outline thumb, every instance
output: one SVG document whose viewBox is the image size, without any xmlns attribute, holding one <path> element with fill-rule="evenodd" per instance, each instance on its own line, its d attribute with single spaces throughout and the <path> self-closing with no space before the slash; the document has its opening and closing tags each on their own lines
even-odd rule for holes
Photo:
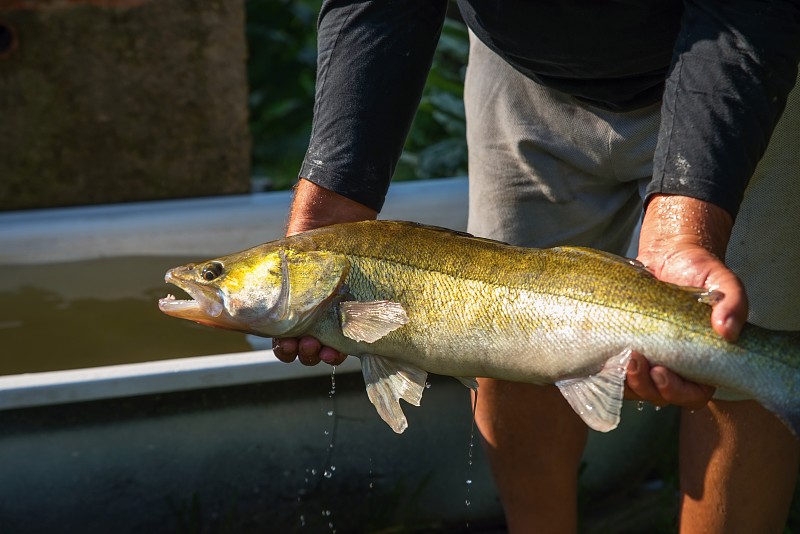
<svg viewBox="0 0 800 534">
<path fill-rule="evenodd" d="M 720 261 L 715 259 L 716 265 L 710 265 L 705 287 L 717 291 L 721 294 L 721 299 L 713 305 L 711 316 L 712 327 L 716 332 L 729 341 L 736 341 L 747 319 L 748 313 L 748 299 L 743 285 L 739 278 Z"/>
</svg>

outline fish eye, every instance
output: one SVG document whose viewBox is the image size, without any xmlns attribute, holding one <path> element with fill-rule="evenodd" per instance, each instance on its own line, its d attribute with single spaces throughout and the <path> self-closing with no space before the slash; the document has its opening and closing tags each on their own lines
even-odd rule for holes
<svg viewBox="0 0 800 534">
<path fill-rule="evenodd" d="M 210 262 L 203 266 L 201 273 L 201 277 L 207 281 L 211 281 L 219 277 L 223 272 L 223 265 L 218 262 Z"/>
</svg>

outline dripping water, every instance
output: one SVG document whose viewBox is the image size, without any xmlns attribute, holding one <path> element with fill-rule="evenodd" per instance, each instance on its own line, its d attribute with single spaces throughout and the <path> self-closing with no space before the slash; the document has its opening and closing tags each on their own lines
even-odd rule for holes
<svg viewBox="0 0 800 534">
<path fill-rule="evenodd" d="M 478 391 L 476 388 L 473 392 L 472 415 L 469 443 L 465 487 L 465 507 L 471 507 L 471 495 L 473 463 L 475 428 L 476 424 L 475 421 L 478 398 Z M 466 521 L 466 529 L 469 530 L 469 520 Z"/>
<path fill-rule="evenodd" d="M 331 385 L 328 394 L 328 403 L 326 414 L 330 421 L 323 430 L 323 434 L 328 440 L 325 458 L 322 469 L 311 467 L 305 469 L 304 484 L 297 496 L 298 507 L 301 511 L 299 518 L 299 527 L 304 528 L 307 522 L 305 514 L 302 513 L 302 506 L 303 497 L 317 491 L 322 481 L 332 479 L 337 468 L 332 462 L 338 422 L 336 416 L 336 385 L 335 374 L 336 366 L 331 366 Z M 332 533 L 336 532 L 332 517 L 332 511 L 326 507 L 321 512 L 323 517 Z"/>
<path fill-rule="evenodd" d="M 331 479 L 334 475 L 336 467 L 332 462 L 338 419 L 336 416 L 336 385 L 335 374 L 336 366 L 331 366 L 331 387 L 328 394 L 329 402 L 329 408 L 326 415 L 331 419 L 330 430 L 325 430 L 324 435 L 330 437 L 329 441 L 324 466 L 322 472 L 324 479 Z M 322 512 L 330 532 L 335 533 L 336 531 L 332 517 L 332 513 L 330 509 L 324 509 Z"/>
</svg>

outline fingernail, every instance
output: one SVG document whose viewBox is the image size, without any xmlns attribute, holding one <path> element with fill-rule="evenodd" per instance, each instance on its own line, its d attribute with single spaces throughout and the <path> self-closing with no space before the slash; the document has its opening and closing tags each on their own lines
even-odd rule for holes
<svg viewBox="0 0 800 534">
<path fill-rule="evenodd" d="M 651 377 L 655 385 L 659 388 L 665 387 L 667 384 L 667 380 L 663 373 L 657 372 L 651 373 Z"/>
<path fill-rule="evenodd" d="M 631 358 L 629 361 L 627 368 L 627 372 L 631 373 L 635 373 L 638 372 L 639 367 L 638 362 L 636 359 Z"/>
<path fill-rule="evenodd" d="M 735 341 L 738 336 L 738 333 L 741 327 L 738 323 L 735 316 L 730 315 L 716 321 L 717 328 L 715 328 L 720 335 L 729 341 Z"/>
</svg>

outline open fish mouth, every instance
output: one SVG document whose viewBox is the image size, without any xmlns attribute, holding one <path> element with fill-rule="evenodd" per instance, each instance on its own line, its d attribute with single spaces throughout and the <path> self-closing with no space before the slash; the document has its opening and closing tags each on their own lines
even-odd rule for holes
<svg viewBox="0 0 800 534">
<path fill-rule="evenodd" d="M 159 299 L 159 309 L 166 314 L 181 318 L 196 319 L 207 317 L 217 317 L 223 312 L 223 306 L 216 294 L 189 281 L 182 280 L 174 274 L 174 270 L 169 270 L 165 277 L 165 282 L 175 285 L 187 293 L 191 299 L 178 299 L 170 293 L 164 298 Z"/>
<path fill-rule="evenodd" d="M 200 308 L 199 301 L 192 299 L 191 300 L 177 299 L 173 294 L 169 294 L 164 298 L 159 299 L 159 307 L 161 311 L 171 315 L 175 315 L 183 312 L 198 311 Z"/>
</svg>

